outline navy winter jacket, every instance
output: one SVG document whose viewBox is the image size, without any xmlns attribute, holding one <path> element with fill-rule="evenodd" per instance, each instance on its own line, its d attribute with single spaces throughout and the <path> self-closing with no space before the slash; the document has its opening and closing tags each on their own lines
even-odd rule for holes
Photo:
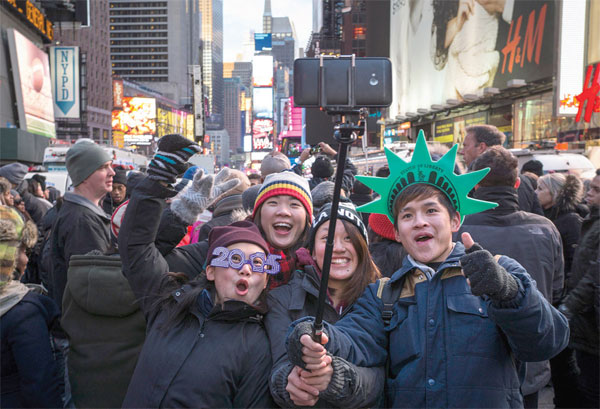
<svg viewBox="0 0 600 409">
<path fill-rule="evenodd" d="M 371 367 L 384 365 L 390 351 L 389 373 L 386 383 L 387 406 L 396 408 L 483 407 L 506 408 L 523 407 L 520 390 L 519 361 L 539 361 L 548 359 L 559 353 L 567 344 L 569 332 L 566 318 L 549 304 L 538 291 L 527 273 L 517 262 L 503 255 L 498 262 L 516 278 L 519 285 L 519 293 L 513 300 L 501 303 L 473 295 L 459 266 L 459 259 L 464 253 L 463 243 L 456 243 L 452 253 L 436 272 L 426 266 L 413 262 L 407 257 L 402 268 L 395 273 L 390 281 L 392 286 L 400 285 L 402 289 L 399 299 L 394 305 L 390 325 L 385 327 L 382 317 L 383 302 L 377 295 L 379 283 L 371 284 L 355 305 L 353 310 L 334 325 L 325 324 L 330 342 L 325 346 L 328 351 L 357 365 Z"/>
</svg>

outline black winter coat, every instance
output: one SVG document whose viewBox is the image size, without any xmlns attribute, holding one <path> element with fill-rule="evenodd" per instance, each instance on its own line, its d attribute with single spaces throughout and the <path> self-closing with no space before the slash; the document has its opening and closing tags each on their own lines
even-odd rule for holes
<svg viewBox="0 0 600 409">
<path fill-rule="evenodd" d="M 147 336 L 122 407 L 270 407 L 272 403 L 268 388 L 268 378 L 271 365 L 271 360 L 267 335 L 261 324 L 261 314 L 253 307 L 241 302 L 227 301 L 223 308 L 212 305 L 212 294 L 206 289 L 198 296 L 185 321 L 167 330 L 165 326 L 170 322 L 168 309 L 163 306 L 159 309 L 156 304 L 172 290 L 170 303 L 180 303 L 191 287 L 187 285 L 180 287 L 166 274 L 169 270 L 168 264 L 153 244 L 165 198 L 173 196 L 174 192 L 147 178 L 138 185 L 132 195 L 119 236 L 119 246 L 124 272 L 147 320 Z"/>
<path fill-rule="evenodd" d="M 294 407 L 289 395 L 286 389 L 288 376 L 293 368 L 286 351 L 286 334 L 291 323 L 300 318 L 308 316 L 315 316 L 317 308 L 320 283 L 320 277 L 313 266 L 306 266 L 302 269 L 296 270 L 290 282 L 271 291 L 268 296 L 269 312 L 264 320 L 271 344 L 271 351 L 274 363 L 271 373 L 270 385 L 272 396 L 281 407 Z M 349 366 L 357 373 L 356 382 L 350 386 L 350 382 L 339 382 L 348 384 L 349 388 L 345 396 L 336 395 L 336 402 L 343 407 L 369 407 L 374 406 L 382 395 L 385 374 L 383 368 L 361 368 L 345 362 Z M 333 324 L 351 309 L 353 305 L 347 306 L 339 315 L 329 301 L 325 306 L 323 319 Z M 334 407 L 331 403 L 320 398 L 315 407 Z M 342 359 L 337 357 L 333 359 Z"/>
<path fill-rule="evenodd" d="M 565 282 L 569 281 L 573 258 L 581 233 L 582 217 L 574 211 L 564 210 L 564 211 L 554 206 L 553 207 L 545 211 L 546 217 L 554 223 L 560 234 L 563 246 L 564 267 L 565 275 Z"/>
<path fill-rule="evenodd" d="M 50 344 L 49 328 L 58 317 L 59 313 L 57 306 L 51 299 L 43 295 L 29 292 L 18 303 L 0 318 L 1 331 L 1 391 L 0 408 L 20 408 L 24 407 L 39 408 L 43 407 L 54 408 L 62 407 L 61 390 L 61 382 L 56 361 L 54 359 Z"/>
<path fill-rule="evenodd" d="M 512 258 L 519 262 L 536 282 L 539 290 L 549 302 L 558 303 L 562 297 L 564 285 L 563 253 L 560 235 L 553 223 L 543 216 L 519 210 L 518 196 L 515 188 L 494 186 L 495 187 L 481 187 L 474 191 L 474 198 L 499 203 L 498 207 L 479 213 L 466 216 L 457 237 L 463 232 L 469 232 L 475 241 L 494 255 L 504 255 Z M 522 386 L 522 393 L 527 395 L 538 391 L 546 385 L 550 379 L 550 369 L 548 361 L 527 363 L 527 374 Z"/>
<path fill-rule="evenodd" d="M 598 356 L 600 355 L 600 254 L 600 209 L 596 206 L 590 208 L 590 214 L 583 222 L 581 230 L 581 238 L 575 251 L 570 278 L 567 283 L 568 294 L 564 302 L 573 315 L 570 321 L 571 334 L 570 346 L 574 349 Z"/>
<path fill-rule="evenodd" d="M 59 212 L 52 229 L 50 246 L 51 250 L 52 267 L 50 278 L 49 296 L 54 299 L 58 306 L 62 309 L 62 299 L 67 280 L 67 273 L 69 261 L 72 255 L 83 255 L 93 250 L 99 250 L 102 254 L 109 250 L 111 241 L 110 228 L 110 218 L 102 209 L 83 197 L 74 193 L 65 193 L 64 202 Z"/>
</svg>

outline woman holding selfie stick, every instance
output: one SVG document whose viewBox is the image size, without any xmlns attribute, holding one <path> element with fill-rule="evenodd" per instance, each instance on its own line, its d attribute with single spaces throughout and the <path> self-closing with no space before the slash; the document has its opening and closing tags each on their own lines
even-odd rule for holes
<svg viewBox="0 0 600 409">
<path fill-rule="evenodd" d="M 265 324 L 269 335 L 274 365 L 271 374 L 270 386 L 273 397 L 282 407 L 297 406 L 307 406 L 330 407 L 327 397 L 328 389 L 320 387 L 326 379 L 331 379 L 333 372 L 331 365 L 321 371 L 309 372 L 291 364 L 285 348 L 285 336 L 290 323 L 304 316 L 314 315 L 316 311 L 326 242 L 331 214 L 331 204 L 326 204 L 316 216 L 311 229 L 308 244 L 296 252 L 299 266 L 289 283 L 272 291 L 269 295 L 268 302 L 270 310 L 265 320 Z M 374 282 L 381 275 L 369 256 L 367 241 L 367 232 L 361 218 L 350 203 L 340 203 L 336 225 L 332 260 L 328 288 L 329 297 L 324 310 L 325 319 L 334 322 L 347 313 L 369 283 Z M 367 407 L 375 404 L 381 392 L 370 383 L 362 383 L 363 379 L 376 380 L 378 374 L 381 382 L 384 375 L 382 369 L 358 368 L 345 361 L 336 358 L 332 364 L 336 368 L 343 368 L 346 379 L 351 376 L 354 381 L 355 389 L 344 389 L 346 396 L 335 398 L 344 400 L 344 407 Z M 359 376 L 364 372 L 374 373 L 376 376 Z M 343 377 L 336 380 L 341 383 Z"/>
</svg>

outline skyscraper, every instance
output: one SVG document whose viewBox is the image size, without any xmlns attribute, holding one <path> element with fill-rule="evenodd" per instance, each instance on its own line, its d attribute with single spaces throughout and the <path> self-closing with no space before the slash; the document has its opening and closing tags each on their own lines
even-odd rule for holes
<svg viewBox="0 0 600 409">
<path fill-rule="evenodd" d="M 192 87 L 191 74 L 187 66 L 200 64 L 200 40 L 197 35 L 200 24 L 200 15 L 197 0 L 180 0 L 176 1 L 156 0 L 110 0 L 110 50 L 113 75 L 138 82 L 160 93 L 179 104 L 192 104 Z"/>
<path fill-rule="evenodd" d="M 207 126 L 218 129 L 223 127 L 224 101 L 223 78 L 223 0 L 199 0 L 202 23 L 201 28 L 203 77 L 203 81 L 209 100 L 209 113 L 211 117 L 208 121 Z"/>
<path fill-rule="evenodd" d="M 242 118 L 241 114 L 242 106 L 241 95 L 244 88 L 239 77 L 234 77 L 232 78 L 224 78 L 224 101 L 225 105 L 224 122 L 224 128 L 228 131 L 230 139 L 229 144 L 230 150 L 235 154 L 238 148 L 242 148 Z"/>
</svg>

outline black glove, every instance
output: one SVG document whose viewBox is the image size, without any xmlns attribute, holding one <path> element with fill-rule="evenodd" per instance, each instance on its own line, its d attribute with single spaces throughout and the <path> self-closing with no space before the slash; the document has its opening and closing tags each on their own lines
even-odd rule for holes
<svg viewBox="0 0 600 409">
<path fill-rule="evenodd" d="M 286 340 L 286 344 L 289 360 L 293 365 L 306 369 L 306 363 L 302 359 L 303 354 L 302 351 L 303 346 L 300 341 L 300 339 L 303 335 L 307 334 L 312 336 L 314 320 L 304 321 L 297 324 L 288 336 Z M 327 334 L 324 328 L 323 333 Z"/>
<path fill-rule="evenodd" d="M 482 248 L 479 244 L 475 243 L 466 253 L 460 260 L 463 272 L 470 282 L 471 290 L 474 295 L 479 296 L 486 294 L 495 301 L 507 301 L 512 299 L 518 294 L 518 285 L 515 278 L 499 265 L 490 252 Z"/>
<path fill-rule="evenodd" d="M 174 183 L 177 176 L 185 172 L 186 168 L 186 163 L 191 156 L 200 151 L 200 146 L 180 135 L 174 134 L 162 136 L 158 143 L 158 149 L 148 167 L 148 173 L 150 178 L 169 183 Z"/>
</svg>

